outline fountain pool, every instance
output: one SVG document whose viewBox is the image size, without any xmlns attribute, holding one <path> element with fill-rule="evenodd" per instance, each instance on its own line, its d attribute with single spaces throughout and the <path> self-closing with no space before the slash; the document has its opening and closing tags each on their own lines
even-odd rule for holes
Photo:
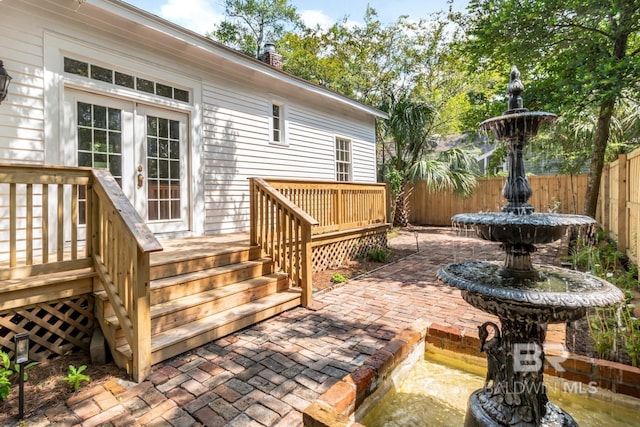
<svg viewBox="0 0 640 427">
<path fill-rule="evenodd" d="M 360 422 L 368 427 L 403 427 L 407 426 L 458 427 L 464 424 L 468 397 L 473 391 L 483 387 L 485 367 L 469 361 L 470 357 L 465 357 L 442 351 L 427 351 L 424 358 L 413 365 L 376 404 Z M 640 399 L 619 395 L 584 384 L 563 381 L 556 378 L 546 378 L 547 391 L 551 400 L 572 414 L 576 422 L 582 427 L 616 427 L 640 425 Z"/>
</svg>

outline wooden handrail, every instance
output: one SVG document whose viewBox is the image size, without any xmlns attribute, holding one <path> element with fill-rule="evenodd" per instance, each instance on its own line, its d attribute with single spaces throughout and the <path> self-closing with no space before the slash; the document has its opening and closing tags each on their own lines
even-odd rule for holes
<svg viewBox="0 0 640 427">
<path fill-rule="evenodd" d="M 150 253 L 163 250 L 161 245 L 126 197 L 112 175 L 107 170 L 92 170 L 93 188 L 90 204 L 93 216 L 91 221 L 93 256 L 97 273 L 125 334 L 133 356 L 131 371 L 134 380 L 141 381 L 149 375 L 151 370 L 150 262 Z"/>
<path fill-rule="evenodd" d="M 302 295 L 301 300 L 302 306 L 307 307 L 312 303 L 312 264 L 311 253 L 312 227 L 318 225 L 318 221 L 297 206 L 261 178 L 250 178 L 250 241 L 252 245 L 261 245 L 263 250 L 272 257 L 278 267 L 287 273 L 294 284 L 300 287 Z"/>
<path fill-rule="evenodd" d="M 163 248 L 137 213 L 114 179 L 108 171 L 74 167 L 0 164 L 0 184 L 4 193 L 9 195 L 8 214 L 2 226 L 8 227 L 9 241 L 0 245 L 0 280 L 23 279 L 49 273 L 62 273 L 81 268 L 93 267 L 102 284 L 123 329 L 133 355 L 131 373 L 135 380 L 141 381 L 150 373 L 151 365 L 149 271 L 150 253 Z"/>
</svg>

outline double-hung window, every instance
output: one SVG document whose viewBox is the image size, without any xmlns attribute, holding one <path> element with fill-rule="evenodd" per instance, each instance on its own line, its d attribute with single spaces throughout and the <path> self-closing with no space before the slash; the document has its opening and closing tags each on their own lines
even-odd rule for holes
<svg viewBox="0 0 640 427">
<path fill-rule="evenodd" d="M 285 125 L 284 116 L 284 105 L 279 103 L 273 103 L 272 105 L 271 142 L 275 144 L 285 145 L 285 130 L 284 123 Z"/>
<path fill-rule="evenodd" d="M 347 139 L 336 137 L 335 141 L 336 173 L 336 181 L 351 181 L 351 141 Z"/>
</svg>

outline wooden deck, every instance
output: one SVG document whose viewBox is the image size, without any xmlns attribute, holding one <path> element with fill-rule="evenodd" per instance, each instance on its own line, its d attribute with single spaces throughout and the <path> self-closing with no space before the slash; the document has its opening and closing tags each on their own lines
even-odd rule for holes
<svg viewBox="0 0 640 427">
<path fill-rule="evenodd" d="M 126 367 L 136 382 L 149 376 L 151 365 L 299 305 L 307 307 L 312 304 L 312 273 L 386 243 L 388 194 L 384 185 L 276 180 L 270 183 L 260 178 L 249 179 L 250 216 L 249 233 L 165 240 L 154 235 L 108 171 L 100 169 L 23 165 L 0 165 L 0 181 L 8 214 L 0 226 L 6 238 L 0 241 L 0 350 L 12 352 L 12 340 L 16 333 L 30 332 L 36 350 L 31 354 L 34 360 L 64 353 L 73 348 L 87 348 L 97 320 L 117 364 Z"/>
</svg>

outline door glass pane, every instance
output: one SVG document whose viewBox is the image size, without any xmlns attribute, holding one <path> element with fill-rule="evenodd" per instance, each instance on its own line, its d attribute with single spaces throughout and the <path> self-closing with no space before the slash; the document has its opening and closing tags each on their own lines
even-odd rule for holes
<svg viewBox="0 0 640 427">
<path fill-rule="evenodd" d="M 122 156 L 121 137 L 122 110 L 81 102 L 77 102 L 77 166 L 96 168 L 108 168 L 120 186 L 122 178 Z M 80 224 L 85 224 L 86 193 L 78 192 L 80 213 L 79 218 Z"/>
<path fill-rule="evenodd" d="M 180 156 L 180 122 L 159 117 L 147 116 L 147 154 L 148 220 L 172 220 L 181 218 L 180 203 L 180 173 L 181 169 Z"/>
</svg>

